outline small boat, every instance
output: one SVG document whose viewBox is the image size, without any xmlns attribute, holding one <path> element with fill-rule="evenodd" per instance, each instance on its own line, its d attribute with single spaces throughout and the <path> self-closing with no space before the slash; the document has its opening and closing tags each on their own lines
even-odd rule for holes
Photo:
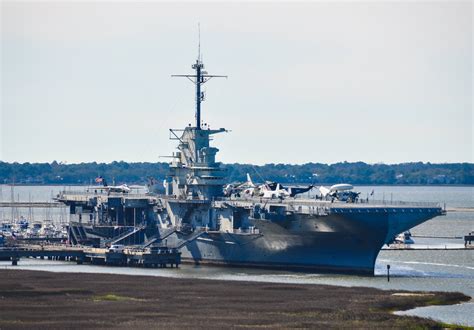
<svg viewBox="0 0 474 330">
<path fill-rule="evenodd" d="M 40 231 L 43 226 L 42 222 L 36 221 L 34 222 L 33 222 L 31 227 L 27 229 L 27 233 L 28 237 L 38 237 Z"/>
<path fill-rule="evenodd" d="M 5 233 L 3 234 L 11 233 L 13 229 L 13 224 L 9 222 L 2 222 L 0 226 L 0 232 Z"/>
<path fill-rule="evenodd" d="M 411 236 L 411 235 L 410 231 L 407 231 L 403 233 L 398 234 L 394 241 L 395 244 L 413 244 L 415 243 Z"/>
</svg>

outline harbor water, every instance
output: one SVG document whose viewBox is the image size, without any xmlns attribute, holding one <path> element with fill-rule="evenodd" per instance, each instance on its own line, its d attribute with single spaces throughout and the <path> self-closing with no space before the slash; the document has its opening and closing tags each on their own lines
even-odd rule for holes
<svg viewBox="0 0 474 330">
<path fill-rule="evenodd" d="M 462 247 L 464 242 L 461 237 L 474 230 L 474 187 L 438 186 L 355 186 L 356 191 L 361 191 L 361 198 L 384 200 L 390 200 L 439 202 L 448 209 L 448 214 L 429 221 L 410 230 L 416 243 L 431 246 L 443 246 L 447 249 L 425 250 L 382 250 L 377 260 L 374 277 L 323 274 L 254 269 L 182 265 L 179 269 L 146 269 L 80 265 L 64 262 L 28 259 L 21 260 L 18 267 L 11 266 L 9 262 L 0 262 L 0 268 L 28 269 L 59 272 L 110 273 L 132 275 L 145 275 L 170 277 L 289 283 L 338 285 L 347 286 L 363 286 L 394 290 L 453 291 L 460 291 L 474 298 L 474 249 L 458 250 L 450 250 L 449 247 Z M 474 326 L 474 301 L 452 306 L 435 306 L 419 308 L 401 313 L 431 318 L 445 322 Z M 0 200 L 5 201 L 48 201 L 60 191 L 66 189 L 78 190 L 78 187 L 48 186 L 18 186 L 13 189 L 9 186 L 0 185 Z M 47 210 L 35 209 L 33 215 L 31 210 L 25 209 L 11 210 L 3 207 L 0 211 L 0 220 L 6 220 L 22 216 L 29 220 L 31 216 L 36 220 L 48 219 L 54 222 L 67 222 L 68 218 L 67 212 L 61 208 Z M 387 283 L 386 274 L 387 265 L 391 266 L 390 270 L 391 278 Z"/>
</svg>

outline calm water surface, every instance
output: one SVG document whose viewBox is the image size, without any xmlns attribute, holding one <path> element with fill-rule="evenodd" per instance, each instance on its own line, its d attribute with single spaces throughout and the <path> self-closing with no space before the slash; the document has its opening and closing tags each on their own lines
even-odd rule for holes
<svg viewBox="0 0 474 330">
<path fill-rule="evenodd" d="M 144 275 L 183 278 L 195 278 L 229 280 L 287 283 L 340 285 L 345 286 L 364 286 L 397 290 L 460 291 L 474 298 L 474 249 L 470 250 L 402 251 L 381 251 L 377 260 L 374 277 L 301 273 L 240 268 L 207 267 L 199 267 L 184 265 L 179 269 L 151 269 L 125 268 L 85 265 L 76 265 L 72 263 L 24 259 L 20 261 L 19 266 L 13 268 L 9 262 L 0 262 L 0 268 L 40 270 L 59 272 L 105 273 L 133 275 Z M 364 197 L 374 191 L 373 199 L 381 200 L 426 201 L 438 202 L 449 207 L 467 207 L 474 208 L 474 187 L 410 186 L 357 186 L 356 190 Z M 449 237 L 460 237 L 474 230 L 474 212 L 452 212 L 445 216 L 436 218 L 414 228 L 411 234 L 418 236 L 448 237 L 448 238 L 415 238 L 415 242 L 425 244 L 447 245 L 462 244 L 463 240 Z M 419 308 L 404 313 L 431 318 L 445 322 L 474 326 L 474 302 L 450 306 L 438 306 Z M 15 187 L 15 199 L 23 200 L 46 201 L 63 189 L 77 190 L 78 187 L 47 186 L 37 187 Z M 67 221 L 67 213 L 57 209 L 49 214 L 36 210 L 34 217 L 42 220 L 47 215 L 55 221 Z M 12 196 L 10 187 L 2 185 L 0 199 L 10 201 Z M 10 219 L 12 210 L 0 209 L 0 219 Z M 391 282 L 386 282 L 386 264 L 391 264 Z M 28 210 L 21 211 L 25 217 L 29 215 Z"/>
</svg>

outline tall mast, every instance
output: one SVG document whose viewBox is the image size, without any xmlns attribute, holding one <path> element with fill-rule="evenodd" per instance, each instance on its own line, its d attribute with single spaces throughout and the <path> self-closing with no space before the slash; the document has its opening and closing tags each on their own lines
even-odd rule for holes
<svg viewBox="0 0 474 330">
<path fill-rule="evenodd" d="M 195 77 L 196 77 L 195 83 L 196 89 L 196 127 L 197 129 L 201 129 L 201 103 L 204 99 L 204 94 L 201 90 L 201 85 L 205 82 L 203 77 L 202 75 L 204 66 L 199 57 L 199 55 L 196 63 L 192 65 L 192 68 L 195 69 L 196 73 Z"/>
<path fill-rule="evenodd" d="M 201 58 L 200 47 L 200 31 L 199 33 L 198 52 L 198 56 L 196 60 L 196 63 L 191 66 L 195 71 L 195 75 L 172 75 L 172 77 L 185 77 L 189 79 L 195 86 L 196 111 L 195 117 L 196 121 L 195 129 L 200 130 L 201 128 L 201 102 L 204 101 L 204 94 L 201 90 L 201 86 L 209 80 L 214 77 L 223 77 L 227 78 L 227 76 L 219 75 L 209 75 L 204 69 L 204 65 Z"/>
</svg>

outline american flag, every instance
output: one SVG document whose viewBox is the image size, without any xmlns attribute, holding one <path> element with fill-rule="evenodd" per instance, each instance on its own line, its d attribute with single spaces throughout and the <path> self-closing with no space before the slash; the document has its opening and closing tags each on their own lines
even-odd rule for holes
<svg viewBox="0 0 474 330">
<path fill-rule="evenodd" d="M 96 178 L 95 181 L 96 183 L 100 183 L 103 182 L 103 178 L 100 176 Z"/>
</svg>

